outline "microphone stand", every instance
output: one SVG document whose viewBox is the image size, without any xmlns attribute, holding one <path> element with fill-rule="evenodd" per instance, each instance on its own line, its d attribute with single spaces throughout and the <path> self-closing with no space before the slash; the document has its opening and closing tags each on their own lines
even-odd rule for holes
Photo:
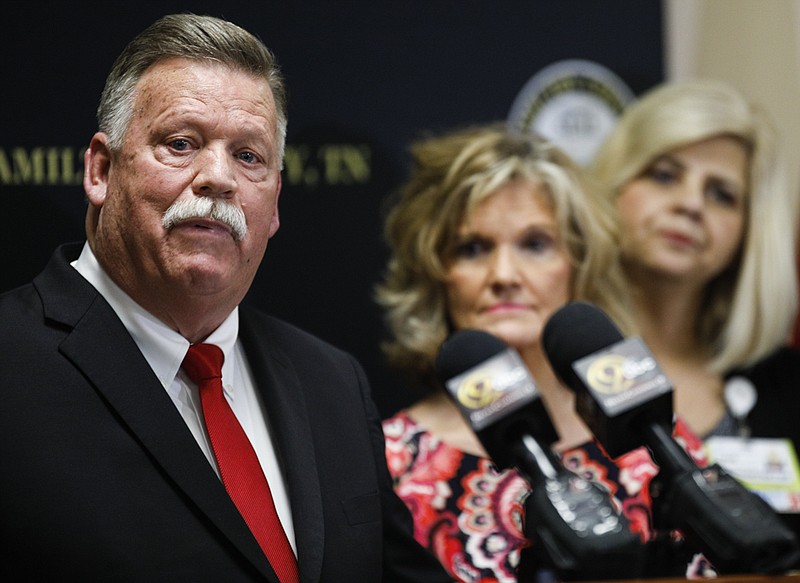
<svg viewBox="0 0 800 583">
<path fill-rule="evenodd" d="M 685 451 L 674 441 L 668 428 L 654 422 L 641 427 L 647 445 L 661 470 L 650 486 L 654 518 L 664 522 L 668 529 L 676 529 L 683 533 L 688 541 L 705 554 L 720 573 L 778 573 L 788 571 L 800 558 L 800 550 L 795 536 L 780 520 L 768 504 L 750 491 L 716 464 L 703 468 L 698 467 Z"/>
<path fill-rule="evenodd" d="M 644 557 L 644 548 L 638 536 L 631 532 L 626 518 L 614 508 L 607 491 L 598 484 L 587 480 L 564 468 L 559 458 L 548 448 L 544 448 L 530 435 L 522 434 L 514 449 L 515 465 L 528 477 L 533 489 L 526 503 L 526 534 L 542 547 L 545 559 L 549 561 L 562 581 L 636 578 L 640 573 Z"/>
</svg>

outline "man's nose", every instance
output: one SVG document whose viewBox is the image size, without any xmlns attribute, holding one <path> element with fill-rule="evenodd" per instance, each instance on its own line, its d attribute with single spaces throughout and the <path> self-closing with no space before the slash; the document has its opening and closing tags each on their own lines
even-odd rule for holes
<svg viewBox="0 0 800 583">
<path fill-rule="evenodd" d="M 204 196 L 225 197 L 230 197 L 235 190 L 236 184 L 234 169 L 235 160 L 231 154 L 222 148 L 207 148 L 200 152 L 194 161 L 197 169 L 193 182 L 193 189 L 196 194 Z"/>
</svg>

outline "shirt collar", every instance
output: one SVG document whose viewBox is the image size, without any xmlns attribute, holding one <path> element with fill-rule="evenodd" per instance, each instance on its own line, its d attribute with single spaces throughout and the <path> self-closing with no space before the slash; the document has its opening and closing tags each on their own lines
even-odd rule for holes
<svg viewBox="0 0 800 583">
<path fill-rule="evenodd" d="M 79 257 L 71 264 L 86 280 L 90 282 L 111 306 L 126 328 L 164 387 L 169 387 L 177 375 L 190 343 L 182 336 L 139 305 L 109 277 L 97 260 L 87 241 Z M 235 367 L 234 348 L 238 334 L 238 306 L 204 342 L 220 346 L 225 357 L 222 373 L 226 383 L 235 378 Z"/>
</svg>

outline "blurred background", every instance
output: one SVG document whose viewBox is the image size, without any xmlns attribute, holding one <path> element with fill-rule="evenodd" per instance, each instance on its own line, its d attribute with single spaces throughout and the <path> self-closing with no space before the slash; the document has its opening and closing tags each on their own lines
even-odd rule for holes
<svg viewBox="0 0 800 583">
<path fill-rule="evenodd" d="M 586 157 L 624 103 L 664 80 L 705 76 L 727 80 L 766 108 L 780 127 L 792 192 L 798 192 L 799 127 L 800 0 L 425 0 L 262 1 L 246 3 L 167 0 L 105 3 L 9 0 L 3 8 L 0 121 L 0 197 L 6 217 L 0 236 L 4 251 L 0 272 L 0 291 L 26 283 L 41 270 L 58 243 L 83 240 L 82 153 L 96 128 L 94 114 L 105 77 L 115 57 L 131 38 L 163 14 L 185 11 L 224 17 L 254 32 L 275 52 L 289 86 L 289 126 L 281 205 L 281 228 L 273 240 L 247 300 L 355 354 L 366 367 L 381 414 L 388 415 L 417 398 L 393 372 L 386 369 L 378 346 L 384 334 L 380 313 L 372 299 L 372 288 L 379 278 L 387 255 L 381 231 L 384 202 L 407 176 L 409 142 L 425 134 L 477 122 L 524 119 L 536 131 L 553 132 L 577 158 Z"/>
</svg>

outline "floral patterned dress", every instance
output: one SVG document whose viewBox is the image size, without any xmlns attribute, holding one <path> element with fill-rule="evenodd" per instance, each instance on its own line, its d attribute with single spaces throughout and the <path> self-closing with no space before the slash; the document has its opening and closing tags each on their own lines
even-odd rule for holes
<svg viewBox="0 0 800 583">
<path fill-rule="evenodd" d="M 490 460 L 462 452 L 430 434 L 416 423 L 404 410 L 383 422 L 386 444 L 386 457 L 396 492 L 409 508 L 413 516 L 416 539 L 435 554 L 451 575 L 459 581 L 474 583 L 515 583 L 522 550 L 532 544 L 523 533 L 524 503 L 530 488 L 528 482 L 514 470 L 498 471 Z M 640 534 L 644 542 L 650 540 L 653 535 L 649 482 L 659 472 L 645 448 L 640 448 L 612 461 L 593 440 L 563 453 L 562 462 L 569 469 L 605 487 L 628 518 L 632 530 Z M 701 441 L 678 419 L 673 434 L 700 466 L 707 462 Z M 700 554 L 686 568 L 686 577 L 697 578 L 709 573 L 707 563 Z"/>
</svg>

